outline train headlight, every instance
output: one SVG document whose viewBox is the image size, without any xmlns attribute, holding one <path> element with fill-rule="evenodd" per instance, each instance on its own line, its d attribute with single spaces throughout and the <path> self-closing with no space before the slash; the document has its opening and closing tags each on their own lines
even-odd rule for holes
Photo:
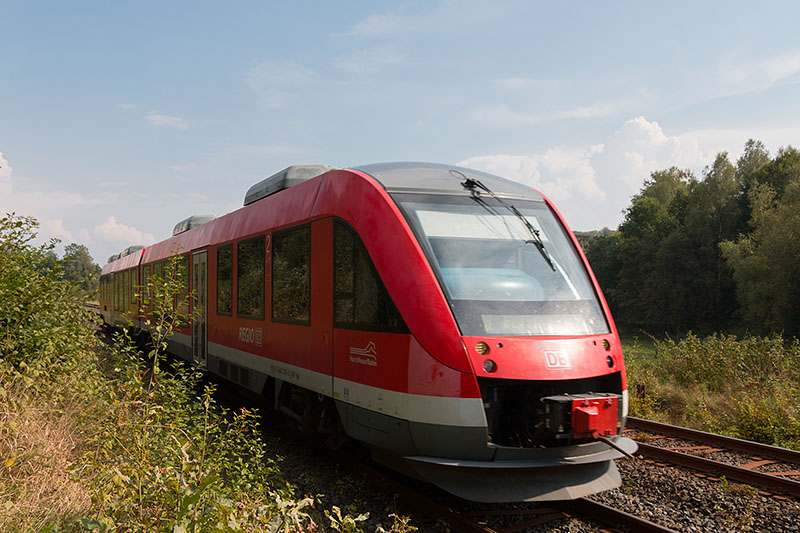
<svg viewBox="0 0 800 533">
<path fill-rule="evenodd" d="M 497 365 L 493 360 L 489 359 L 488 359 L 484 361 L 483 366 L 484 370 L 488 373 L 494 373 L 497 369 Z"/>
<path fill-rule="evenodd" d="M 490 352 L 489 345 L 485 342 L 481 341 L 476 344 L 475 349 L 479 355 L 484 355 Z"/>
</svg>

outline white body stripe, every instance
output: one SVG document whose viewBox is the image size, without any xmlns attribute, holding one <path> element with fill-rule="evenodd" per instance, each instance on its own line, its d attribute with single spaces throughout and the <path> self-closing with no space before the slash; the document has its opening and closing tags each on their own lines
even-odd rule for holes
<svg viewBox="0 0 800 533">
<path fill-rule="evenodd" d="M 628 390 L 626 389 L 622 391 L 622 417 L 624 418 L 628 416 L 629 407 L 629 403 Z"/>
<path fill-rule="evenodd" d="M 353 405 L 391 416 L 415 422 L 452 426 L 475 427 L 486 427 L 486 421 L 481 398 L 459 398 L 418 395 L 382 389 L 359 383 L 340 379 L 333 379 L 328 375 L 246 352 L 216 343 L 209 342 L 209 354 L 233 363 L 303 387 Z M 330 389 L 333 384 L 333 395 Z"/>
<path fill-rule="evenodd" d="M 261 356 L 253 354 L 209 341 L 208 346 L 208 354 L 241 366 L 282 380 L 299 385 L 305 388 L 324 395 L 332 396 L 332 380 L 331 376 L 286 363 L 280 362 Z"/>
<path fill-rule="evenodd" d="M 472 427 L 487 427 L 482 399 L 478 398 L 461 398 L 418 395 L 382 389 L 359 383 L 336 378 L 334 382 L 335 398 L 353 405 L 395 417 L 415 422 L 449 426 Z"/>
</svg>

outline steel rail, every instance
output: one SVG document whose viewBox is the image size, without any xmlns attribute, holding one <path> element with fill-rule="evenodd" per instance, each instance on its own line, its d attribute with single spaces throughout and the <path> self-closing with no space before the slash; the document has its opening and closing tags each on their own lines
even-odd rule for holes
<svg viewBox="0 0 800 533">
<path fill-rule="evenodd" d="M 552 503 L 564 512 L 570 514 L 577 514 L 603 523 L 615 529 L 624 529 L 638 533 L 677 533 L 676 531 L 639 517 L 587 498 L 581 498 L 574 500 L 568 500 Z"/>
<path fill-rule="evenodd" d="M 696 441 L 715 446 L 759 455 L 786 462 L 800 464 L 800 451 L 767 445 L 765 444 L 701 431 L 632 417 L 627 417 L 627 427 L 649 431 L 664 435 Z"/>
<path fill-rule="evenodd" d="M 743 468 L 725 463 L 677 451 L 665 449 L 639 442 L 639 448 L 637 454 L 659 460 L 691 468 L 697 470 L 722 475 L 729 479 L 741 482 L 773 491 L 779 491 L 800 498 L 800 482 Z"/>
</svg>

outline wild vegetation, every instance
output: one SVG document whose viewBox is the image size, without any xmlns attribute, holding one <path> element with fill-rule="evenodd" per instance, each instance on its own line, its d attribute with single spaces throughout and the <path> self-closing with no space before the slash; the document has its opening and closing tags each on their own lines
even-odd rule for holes
<svg viewBox="0 0 800 533">
<path fill-rule="evenodd" d="M 785 339 L 779 335 L 764 337 L 747 336 L 740 339 L 732 335 L 715 334 L 702 338 L 690 333 L 679 340 L 635 339 L 627 343 L 625 352 L 631 402 L 631 415 L 662 421 L 774 445 L 800 449 L 800 341 Z"/>
<path fill-rule="evenodd" d="M 633 414 L 678 423 L 775 444 L 800 447 L 800 406 L 797 339 L 800 329 L 800 151 L 788 146 L 771 158 L 761 142 L 750 140 L 734 166 L 722 152 L 698 180 L 690 171 L 674 168 L 653 172 L 629 206 L 619 230 L 581 234 L 582 244 L 621 330 L 633 334 L 645 331 L 650 340 L 631 345 L 626 353 Z"/>
<path fill-rule="evenodd" d="M 772 159 L 761 142 L 749 140 L 735 167 L 724 153 L 719 154 L 699 181 L 690 171 L 674 168 L 653 172 L 633 199 L 617 232 L 583 235 L 582 244 L 620 327 L 633 332 L 642 329 L 658 336 L 668 333 L 678 335 L 693 331 L 705 334 L 722 331 L 768 335 L 776 331 L 792 337 L 800 334 L 800 208 L 800 151 L 790 147 L 779 150 Z"/>
<path fill-rule="evenodd" d="M 356 531 L 364 516 L 343 515 L 337 507 L 330 511 L 312 510 L 313 498 L 298 496 L 268 456 L 260 433 L 257 413 L 243 408 L 232 413 L 215 402 L 213 386 L 201 386 L 201 373 L 176 363 L 163 368 L 163 349 L 172 329 L 187 319 L 174 296 L 187 293 L 181 286 L 185 263 L 175 260 L 169 275 L 154 278 L 148 289 L 159 310 L 152 328 L 155 334 L 146 355 L 123 333 L 110 350 L 97 340 L 95 324 L 82 306 L 83 287 L 64 279 L 60 261 L 52 262 L 53 243 L 34 247 L 36 221 L 30 218 L 10 215 L 0 219 L 0 508 L 0 530 L 5 531 L 266 531 L 270 532 L 324 530 Z M 396 517 L 391 531 L 412 531 L 405 517 Z"/>
</svg>

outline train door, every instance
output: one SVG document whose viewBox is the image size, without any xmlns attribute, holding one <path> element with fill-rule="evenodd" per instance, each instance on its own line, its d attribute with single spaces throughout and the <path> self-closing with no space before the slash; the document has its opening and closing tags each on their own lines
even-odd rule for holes
<svg viewBox="0 0 800 533">
<path fill-rule="evenodd" d="M 332 340 L 333 324 L 333 219 L 325 219 L 320 221 L 315 221 L 311 226 L 311 280 L 310 284 L 311 304 L 311 352 L 314 356 L 310 366 L 316 371 L 329 377 L 321 389 L 325 395 L 332 396 L 333 378 L 333 344 Z"/>
<path fill-rule="evenodd" d="M 205 366 L 207 357 L 207 251 L 193 253 L 192 271 L 193 275 L 193 280 L 192 287 L 195 292 L 194 309 L 192 324 L 192 345 L 193 361 L 196 366 Z"/>
</svg>

